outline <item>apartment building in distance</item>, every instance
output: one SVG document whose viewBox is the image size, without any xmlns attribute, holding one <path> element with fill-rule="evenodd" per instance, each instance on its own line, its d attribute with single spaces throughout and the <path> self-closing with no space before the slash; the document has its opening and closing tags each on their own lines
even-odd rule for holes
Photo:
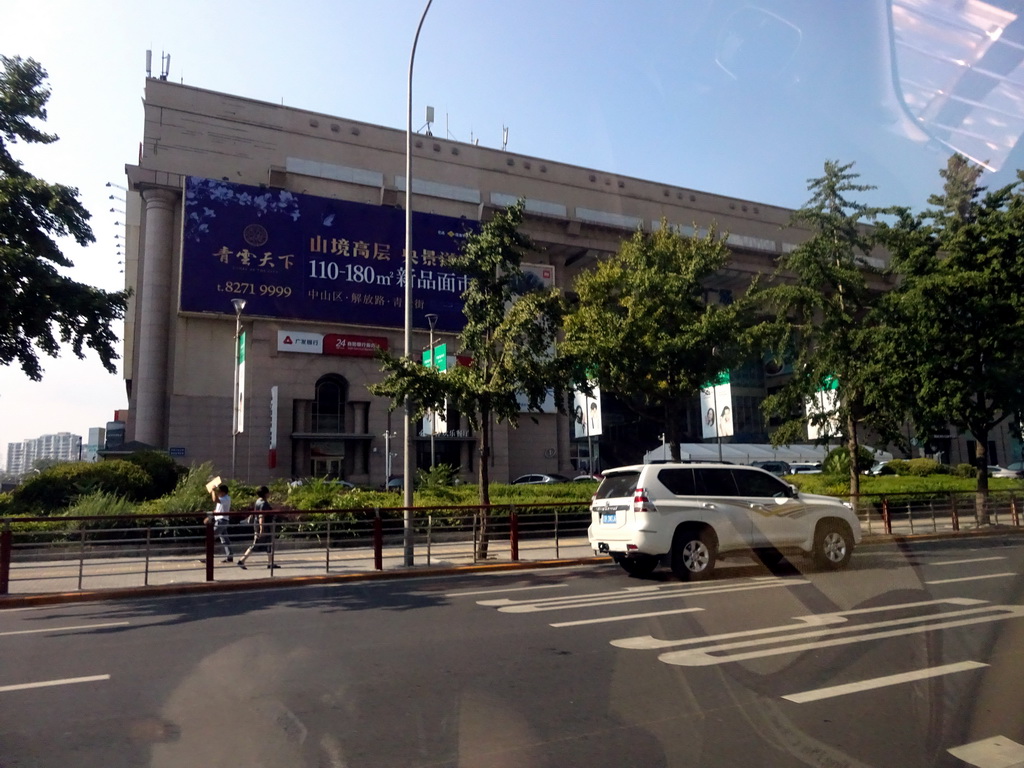
<svg viewBox="0 0 1024 768">
<path fill-rule="evenodd" d="M 6 471 L 10 475 L 24 475 L 32 469 L 36 461 L 43 459 L 59 461 L 79 461 L 82 457 L 82 437 L 68 432 L 43 435 L 37 438 L 16 442 L 8 443 Z"/>
</svg>

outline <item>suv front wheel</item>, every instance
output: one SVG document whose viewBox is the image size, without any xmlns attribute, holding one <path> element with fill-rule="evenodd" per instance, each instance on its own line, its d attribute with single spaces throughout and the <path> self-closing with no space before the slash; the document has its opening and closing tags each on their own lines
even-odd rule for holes
<svg viewBox="0 0 1024 768">
<path fill-rule="evenodd" d="M 671 568 L 678 579 L 686 581 L 696 581 L 709 579 L 714 569 L 717 552 L 717 544 L 714 534 L 706 529 L 679 529 L 674 536 L 671 554 Z"/>
<path fill-rule="evenodd" d="M 854 543 L 852 533 L 844 521 L 827 520 L 819 523 L 815 536 L 813 553 L 814 561 L 818 567 L 831 570 L 839 570 L 847 565 L 852 554 Z"/>
</svg>

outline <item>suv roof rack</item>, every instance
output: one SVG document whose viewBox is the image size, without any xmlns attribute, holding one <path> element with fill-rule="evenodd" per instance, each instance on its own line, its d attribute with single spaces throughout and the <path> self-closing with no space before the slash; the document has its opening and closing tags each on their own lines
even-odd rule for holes
<svg viewBox="0 0 1024 768">
<path fill-rule="evenodd" d="M 682 459 L 678 460 L 666 459 L 652 459 L 644 463 L 649 464 L 666 464 L 670 463 L 679 464 L 734 464 L 735 462 L 725 460 L 703 459 Z"/>
</svg>

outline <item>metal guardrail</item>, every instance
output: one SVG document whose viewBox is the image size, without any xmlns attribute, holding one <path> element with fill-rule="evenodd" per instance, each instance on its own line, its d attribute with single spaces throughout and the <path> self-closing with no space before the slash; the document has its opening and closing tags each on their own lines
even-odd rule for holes
<svg viewBox="0 0 1024 768">
<path fill-rule="evenodd" d="M 233 512 L 228 530 L 233 558 L 227 563 L 213 525 L 201 515 L 169 520 L 166 515 L 8 518 L 0 520 L 0 595 L 15 593 L 41 593 L 251 579 L 266 577 L 350 573 L 408 567 L 405 560 L 404 508 L 383 508 L 371 511 L 329 510 L 313 513 L 277 511 L 270 551 L 253 550 L 244 570 L 237 566 L 238 558 L 253 541 L 252 528 L 243 522 L 250 512 Z M 587 537 L 590 515 L 586 501 L 547 505 L 415 508 L 411 532 L 414 565 L 460 565 L 484 562 L 516 562 L 593 556 Z"/>
<path fill-rule="evenodd" d="M 1013 492 L 990 492 L 984 495 L 973 492 L 878 494 L 863 494 L 857 497 L 847 497 L 857 510 L 864 534 L 917 535 L 931 533 L 954 533 L 964 530 L 976 529 L 988 525 L 1000 525 L 1021 526 L 1021 502 Z"/>
</svg>

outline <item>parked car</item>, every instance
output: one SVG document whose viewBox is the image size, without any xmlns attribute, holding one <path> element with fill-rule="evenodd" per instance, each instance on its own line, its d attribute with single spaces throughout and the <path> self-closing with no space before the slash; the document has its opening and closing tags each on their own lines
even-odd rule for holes
<svg viewBox="0 0 1024 768">
<path fill-rule="evenodd" d="M 601 478 L 601 474 L 583 474 L 572 478 L 572 482 L 599 482 Z"/>
<path fill-rule="evenodd" d="M 782 476 L 792 474 L 792 468 L 788 462 L 776 460 L 767 460 L 765 461 L 758 461 L 752 462 L 752 466 L 763 469 L 777 476 Z"/>
<path fill-rule="evenodd" d="M 989 465 L 988 470 L 989 476 L 995 478 L 1015 478 L 1017 479 L 1024 478 L 1024 471 L 1016 470 L 996 465 Z"/>
<path fill-rule="evenodd" d="M 810 463 L 794 463 L 791 465 L 792 473 L 795 474 L 801 473 L 808 474 L 820 474 L 822 466 L 820 462 L 814 462 Z"/>
<path fill-rule="evenodd" d="M 569 478 L 559 474 L 541 473 L 523 475 L 512 480 L 512 484 L 542 484 L 570 482 Z"/>
<path fill-rule="evenodd" d="M 838 498 L 804 493 L 762 469 L 735 465 L 667 463 L 627 466 L 605 470 L 591 506 L 591 522 L 588 533 L 592 548 L 599 554 L 608 554 L 630 575 L 647 575 L 664 562 L 681 580 L 702 580 L 711 577 L 719 553 L 753 551 L 765 564 L 774 565 L 789 551 L 809 554 L 821 568 L 833 570 L 845 567 L 861 537 L 860 522 L 849 505 Z"/>
<path fill-rule="evenodd" d="M 888 466 L 889 462 L 887 461 L 877 461 L 864 473 L 873 476 L 889 475 L 894 474 L 894 471 Z"/>
</svg>

